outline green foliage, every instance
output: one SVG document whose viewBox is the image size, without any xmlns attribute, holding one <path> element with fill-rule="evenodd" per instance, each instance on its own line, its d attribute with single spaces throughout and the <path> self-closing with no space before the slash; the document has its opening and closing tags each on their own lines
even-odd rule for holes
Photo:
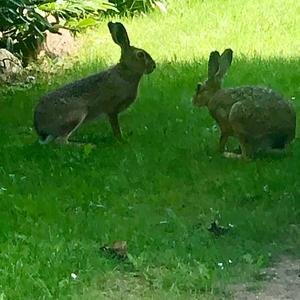
<svg viewBox="0 0 300 300">
<path fill-rule="evenodd" d="M 47 31 L 53 32 L 57 32 L 60 27 L 66 28 L 75 33 L 76 32 L 96 24 L 103 14 L 132 14 L 136 12 L 147 12 L 157 7 L 163 10 L 165 9 L 163 5 L 162 1 L 146 0 L 117 1 L 99 0 L 3 0 L 0 9 L 0 31 L 2 35 L 0 38 L 0 47 L 6 48 L 21 57 L 25 66 L 32 60 L 36 59 L 37 55 L 42 47 Z M 52 18 L 51 22 L 49 21 L 51 16 Z"/>
<path fill-rule="evenodd" d="M 35 58 L 38 51 L 45 37 L 45 31 L 50 29 L 52 26 L 40 13 L 36 11 L 36 5 L 28 1 L 26 2 L 18 0 L 5 0 L 0 9 L 0 30 L 2 34 L 0 41 L 0 46 L 6 48 L 12 52 L 22 56 L 24 65 L 27 65 L 30 58 Z"/>
<path fill-rule="evenodd" d="M 58 20 L 61 25 L 66 27 L 72 30 L 79 30 L 95 24 L 103 12 L 119 12 L 115 5 L 105 0 L 61 0 L 59 1 L 52 1 L 41 5 L 37 8 L 53 16 Z"/>
<path fill-rule="evenodd" d="M 95 24 L 103 12 L 112 11 L 117 11 L 114 5 L 105 0 L 60 0 L 56 1 L 52 0 L 4 0 L 0 8 L 0 31 L 2 35 L 0 38 L 0 47 L 6 48 L 12 52 L 17 54 L 22 57 L 23 63 L 26 66 L 30 60 L 35 59 L 40 50 L 45 39 L 46 31 L 57 32 L 60 27 L 64 27 L 74 31 L 82 29 Z M 49 22 L 48 19 L 50 16 L 54 17 L 55 22 Z"/>
<path fill-rule="evenodd" d="M 165 11 L 165 2 L 167 1 L 161 0 L 163 1 L 153 0 L 108 0 L 115 5 L 120 13 L 124 15 L 131 15 L 137 12 L 148 12 L 156 8 Z"/>
</svg>

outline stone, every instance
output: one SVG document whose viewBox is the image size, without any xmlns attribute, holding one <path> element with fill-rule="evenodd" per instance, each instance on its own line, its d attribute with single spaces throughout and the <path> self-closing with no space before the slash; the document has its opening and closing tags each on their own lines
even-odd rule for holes
<svg viewBox="0 0 300 300">
<path fill-rule="evenodd" d="M 9 51 L 1 47 L 0 52 L 0 82 L 8 82 L 15 78 L 17 74 L 21 73 L 23 69 L 21 61 Z"/>
</svg>

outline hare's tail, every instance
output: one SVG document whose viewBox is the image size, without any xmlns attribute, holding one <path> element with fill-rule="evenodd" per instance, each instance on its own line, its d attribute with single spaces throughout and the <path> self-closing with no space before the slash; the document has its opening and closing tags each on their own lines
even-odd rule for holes
<svg viewBox="0 0 300 300">
<path fill-rule="evenodd" d="M 39 139 L 39 143 L 42 144 L 47 144 L 54 140 L 55 138 L 54 136 L 50 135 L 43 135 L 45 136 L 40 136 Z"/>
<path fill-rule="evenodd" d="M 40 143 L 38 144 L 47 144 L 54 140 L 56 137 L 48 133 L 44 130 L 40 128 L 38 120 L 38 114 L 35 110 L 34 117 L 34 119 L 33 124 L 35 128 L 39 138 L 38 142 Z"/>
</svg>

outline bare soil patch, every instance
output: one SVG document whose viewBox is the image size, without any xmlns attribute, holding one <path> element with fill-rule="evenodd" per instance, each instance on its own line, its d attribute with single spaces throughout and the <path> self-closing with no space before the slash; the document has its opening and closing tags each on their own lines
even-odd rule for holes
<svg viewBox="0 0 300 300">
<path fill-rule="evenodd" d="M 259 276 L 260 282 L 260 286 L 255 283 L 245 284 L 235 287 L 233 299 L 242 300 L 254 300 L 258 299 L 267 300 L 300 300 L 300 259 L 294 259 L 290 257 L 282 257 L 278 263 L 273 266 L 262 271 Z M 254 290 L 256 286 L 256 290 Z"/>
<path fill-rule="evenodd" d="M 75 54 L 78 52 L 81 46 L 80 41 L 73 36 L 68 30 L 64 29 L 60 29 L 60 34 L 57 34 L 48 32 L 46 42 L 45 49 L 54 56 L 59 56 Z"/>
</svg>

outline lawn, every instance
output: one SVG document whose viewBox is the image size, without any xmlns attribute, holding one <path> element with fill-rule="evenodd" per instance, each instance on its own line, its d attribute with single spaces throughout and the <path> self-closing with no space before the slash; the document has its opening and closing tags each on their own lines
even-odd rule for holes
<svg viewBox="0 0 300 300">
<path fill-rule="evenodd" d="M 264 158 L 253 161 L 225 159 L 218 152 L 218 129 L 206 110 L 193 108 L 190 100 L 198 81 L 206 80 L 207 60 L 210 51 L 230 47 L 235 51 L 233 64 L 224 82 L 225 87 L 252 84 L 271 86 L 293 102 L 299 115 L 300 109 L 300 65 L 299 61 L 300 21 L 300 4 L 298 0 L 231 0 L 181 1 L 170 0 L 167 14 L 156 12 L 148 16 L 122 20 L 127 29 L 133 45 L 146 49 L 158 63 L 154 73 L 143 78 L 137 102 L 119 118 L 125 139 L 120 143 L 114 139 L 107 121 L 103 120 L 86 125 L 75 133 L 73 140 L 96 144 L 97 148 L 48 145 L 39 145 L 32 124 L 32 112 L 40 95 L 63 84 L 109 66 L 119 59 L 119 49 L 112 41 L 105 22 L 97 28 L 80 37 L 83 47 L 76 57 L 66 59 L 65 63 L 54 67 L 55 73 L 39 75 L 35 84 L 27 89 L 11 89 L 1 92 L 0 105 L 0 299 L 188 299 L 231 298 L 229 284 L 248 280 L 282 253 L 296 254 L 300 244 L 300 185 L 299 178 L 300 142 L 297 137 L 286 156 Z M 102 245 L 110 244 L 115 240 L 123 240 L 128 242 L 128 260 L 118 260 L 99 250 Z M 213 220 L 231 229 L 222 236 L 216 236 L 207 230 Z"/>
</svg>

